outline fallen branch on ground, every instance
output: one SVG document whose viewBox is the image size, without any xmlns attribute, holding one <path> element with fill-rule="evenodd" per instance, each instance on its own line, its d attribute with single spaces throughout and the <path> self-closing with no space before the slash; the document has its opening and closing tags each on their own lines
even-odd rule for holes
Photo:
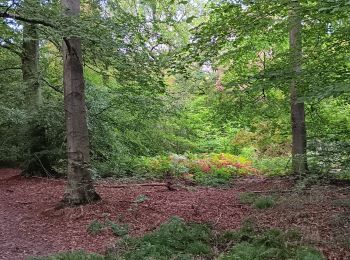
<svg viewBox="0 0 350 260">
<path fill-rule="evenodd" d="M 111 188 L 127 188 L 133 186 L 142 186 L 159 187 L 167 187 L 169 191 L 174 191 L 176 190 L 171 182 L 167 182 L 165 183 L 151 183 L 133 184 L 129 184 L 111 185 L 107 185 L 99 184 L 95 185 L 98 187 Z"/>
<path fill-rule="evenodd" d="M 246 192 L 253 193 L 289 193 L 297 191 L 295 190 L 275 190 L 259 191 L 251 191 L 247 190 Z"/>
</svg>

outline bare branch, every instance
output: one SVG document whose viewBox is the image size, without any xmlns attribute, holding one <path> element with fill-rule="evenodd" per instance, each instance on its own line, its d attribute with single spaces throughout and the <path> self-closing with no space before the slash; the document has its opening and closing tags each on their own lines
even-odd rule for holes
<svg viewBox="0 0 350 260">
<path fill-rule="evenodd" d="M 33 24 L 37 24 L 47 26 L 52 28 L 56 28 L 58 27 L 51 23 L 38 19 L 29 18 L 23 17 L 17 14 L 10 13 L 4 12 L 0 12 L 0 17 L 3 18 L 9 18 L 25 22 Z"/>
<path fill-rule="evenodd" d="M 48 86 L 55 91 L 61 94 L 63 94 L 63 91 L 59 88 L 60 87 L 52 84 L 47 80 L 43 78 L 40 79 Z"/>
</svg>

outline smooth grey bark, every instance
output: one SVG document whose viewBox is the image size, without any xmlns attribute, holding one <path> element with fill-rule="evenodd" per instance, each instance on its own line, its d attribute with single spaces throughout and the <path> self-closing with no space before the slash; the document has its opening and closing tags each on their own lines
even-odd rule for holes
<svg viewBox="0 0 350 260">
<path fill-rule="evenodd" d="M 301 8 L 299 0 L 290 0 L 290 10 L 289 17 L 290 21 L 289 42 L 290 51 L 291 77 L 290 93 L 291 103 L 291 112 L 292 134 L 292 169 L 294 174 L 301 175 L 307 171 L 307 159 L 306 152 L 307 140 L 305 118 L 305 103 L 298 100 L 301 91 L 301 82 L 300 78 L 302 70 L 302 26 L 301 13 L 300 15 Z"/>
<path fill-rule="evenodd" d="M 89 203 L 100 199 L 100 196 L 95 192 L 89 168 L 90 164 L 89 147 L 89 142 L 85 101 L 85 86 L 82 61 L 81 40 L 77 37 L 65 38 L 63 44 L 63 60 L 64 66 L 63 70 L 64 90 L 64 100 L 66 120 L 67 143 L 68 163 L 68 169 L 67 173 L 68 181 L 63 201 L 64 205 L 79 205 Z M 64 9 L 64 13 L 68 16 L 78 16 L 80 13 L 80 0 L 62 0 L 62 5 Z"/>
</svg>

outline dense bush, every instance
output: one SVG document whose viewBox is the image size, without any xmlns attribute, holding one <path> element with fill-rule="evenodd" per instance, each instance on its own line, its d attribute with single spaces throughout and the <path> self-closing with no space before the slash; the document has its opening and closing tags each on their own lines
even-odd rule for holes
<svg viewBox="0 0 350 260">
<path fill-rule="evenodd" d="M 253 162 L 250 160 L 242 156 L 237 156 L 226 153 L 222 153 L 218 154 L 195 154 L 179 155 L 175 154 L 151 157 L 143 157 L 139 158 L 135 161 L 134 174 L 137 176 L 142 176 L 156 178 L 165 178 L 170 177 L 185 178 L 193 180 L 199 183 L 209 185 L 224 184 L 228 182 L 233 178 L 237 176 L 244 176 L 250 174 L 258 174 L 261 172 L 252 166 Z"/>
</svg>

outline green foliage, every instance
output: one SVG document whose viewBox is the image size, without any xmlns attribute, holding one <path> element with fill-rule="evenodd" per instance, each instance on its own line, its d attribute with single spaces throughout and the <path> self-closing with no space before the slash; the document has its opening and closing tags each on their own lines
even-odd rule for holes
<svg viewBox="0 0 350 260">
<path fill-rule="evenodd" d="M 245 193 L 240 193 L 239 198 L 239 199 L 241 203 L 253 205 L 255 208 L 260 209 L 266 209 L 272 207 L 276 204 L 276 198 L 272 196 L 259 196 L 258 194 L 251 192 L 243 192 Z"/>
<path fill-rule="evenodd" d="M 229 183 L 232 179 L 234 177 L 232 173 L 232 169 L 226 168 L 216 168 L 215 166 L 211 168 L 209 172 L 204 172 L 200 169 L 196 171 L 195 172 L 193 179 L 199 184 L 207 186 L 221 186 Z"/>
<path fill-rule="evenodd" d="M 110 221 L 109 220 L 108 225 L 112 231 L 115 236 L 122 237 L 128 234 L 128 225 L 126 224 L 120 224 Z"/>
<path fill-rule="evenodd" d="M 254 203 L 254 207 L 255 207 L 259 209 L 266 209 L 274 206 L 276 202 L 275 201 L 274 197 L 270 196 L 264 196 L 257 198 Z"/>
<path fill-rule="evenodd" d="M 305 248 L 298 249 L 296 253 L 296 259 L 301 260 L 316 260 L 325 259 L 325 258 L 318 250 L 311 248 L 303 247 Z"/>
<path fill-rule="evenodd" d="M 36 122 L 45 129 L 47 144 L 40 153 L 47 155 L 57 171 L 66 172 L 62 75 L 61 43 L 63 36 L 77 36 L 82 39 L 92 164 L 91 169 L 96 177 L 129 177 L 133 175 L 160 178 L 168 176 L 187 177 L 206 185 L 220 185 L 229 182 L 233 177 L 253 173 L 275 176 L 288 174 L 290 170 L 291 137 L 289 95 L 290 76 L 288 37 L 288 8 L 284 3 L 276 1 L 215 1 L 209 4 L 204 1 L 159 1 L 149 0 L 138 3 L 130 1 L 106 2 L 86 2 L 79 18 L 69 18 L 61 16 L 61 7 L 55 0 L 38 6 L 36 1 L 28 0 L 24 9 L 20 4 L 5 3 L 0 10 L 48 23 L 53 26 L 39 25 L 40 55 L 40 80 L 43 104 L 38 114 L 26 113 L 26 97 L 21 75 L 22 30 L 16 21 L 9 19 L 0 24 L 0 96 L 1 106 L 0 133 L 2 137 L 0 149 L 0 161 L 36 161 L 28 150 L 29 139 L 22 130 L 28 122 Z M 350 4 L 340 1 L 301 1 L 303 24 L 303 65 L 299 100 L 306 102 L 309 168 L 312 172 L 343 179 L 350 179 L 349 134 L 350 130 L 349 113 L 349 48 L 348 39 L 349 23 L 347 16 Z M 250 161 L 242 167 L 217 165 L 215 155 L 224 154 L 229 161 L 231 156 L 240 156 Z M 171 154 L 195 154 L 190 164 L 170 162 L 166 155 Z M 102 15 L 107 10 L 110 15 Z"/>
<path fill-rule="evenodd" d="M 103 229 L 110 229 L 113 233 L 115 236 L 122 237 L 128 234 L 128 225 L 115 222 L 112 221 L 108 219 L 107 219 L 103 222 L 101 222 L 97 220 L 92 221 L 88 226 L 87 228 L 88 232 L 94 235 L 101 233 Z"/>
<path fill-rule="evenodd" d="M 163 224 L 155 231 L 153 233 L 147 234 L 140 238 L 125 238 L 118 243 L 119 248 L 117 252 L 118 253 L 117 258 L 126 259 L 191 259 L 196 256 L 208 256 L 212 255 L 212 250 L 210 246 L 210 242 L 212 234 L 210 229 L 207 226 L 198 224 L 186 224 L 181 218 L 171 218 L 168 222 Z"/>
<path fill-rule="evenodd" d="M 293 230 L 284 232 L 279 230 L 269 230 L 259 233 L 251 222 L 246 222 L 242 228 L 236 231 L 231 231 L 216 235 L 206 226 L 195 224 L 186 224 L 180 219 L 175 218 L 164 224 L 156 231 L 141 238 L 135 239 L 128 238 L 120 242 L 119 246 L 124 252 L 117 255 L 122 259 L 170 259 L 192 259 L 199 256 L 210 258 L 214 257 L 212 249 L 213 245 L 219 245 L 219 248 L 226 248 L 229 244 L 231 249 L 227 252 L 219 252 L 219 256 L 214 259 L 244 259 L 248 260 L 255 259 L 276 259 L 281 260 L 286 259 L 298 259 L 302 260 L 313 259 L 324 259 L 321 253 L 315 249 L 306 247 L 300 244 L 301 236 L 299 233 Z"/>
<path fill-rule="evenodd" d="M 262 157 L 258 158 L 254 158 L 253 166 L 260 171 L 265 175 L 270 176 L 282 176 L 287 174 L 290 173 L 291 159 L 288 157 L 271 157 L 269 158 L 265 157 Z"/>
<path fill-rule="evenodd" d="M 167 156 L 164 155 L 152 157 L 142 157 L 135 160 L 133 170 L 135 176 L 142 176 L 150 178 L 166 178 L 170 177 L 191 179 L 201 184 L 215 186 L 223 184 L 228 184 L 231 180 L 237 176 L 242 176 L 250 174 L 257 174 L 260 172 L 252 166 L 252 161 L 242 156 L 236 156 L 228 153 L 212 154 L 189 154 L 183 155 L 172 154 Z"/>
<path fill-rule="evenodd" d="M 219 257 L 219 259 L 226 260 L 236 259 L 243 260 L 261 260 L 265 259 L 267 260 L 274 259 L 278 260 L 289 259 L 301 259 L 299 260 L 315 259 L 319 260 L 324 258 L 320 252 L 312 248 L 305 247 L 299 244 L 300 237 L 294 231 L 290 232 L 285 232 L 278 230 L 271 229 L 261 233 L 256 233 L 251 225 L 247 225 L 240 230 L 227 235 L 225 237 L 230 237 L 237 242 L 227 253 Z"/>
<path fill-rule="evenodd" d="M 87 228 L 88 232 L 94 235 L 101 233 L 101 232 L 104 227 L 103 223 L 101 223 L 101 222 L 97 220 L 93 220 L 88 226 Z"/>
<path fill-rule="evenodd" d="M 134 203 L 142 203 L 149 199 L 147 195 L 142 194 L 138 196 L 134 201 Z"/>
</svg>

